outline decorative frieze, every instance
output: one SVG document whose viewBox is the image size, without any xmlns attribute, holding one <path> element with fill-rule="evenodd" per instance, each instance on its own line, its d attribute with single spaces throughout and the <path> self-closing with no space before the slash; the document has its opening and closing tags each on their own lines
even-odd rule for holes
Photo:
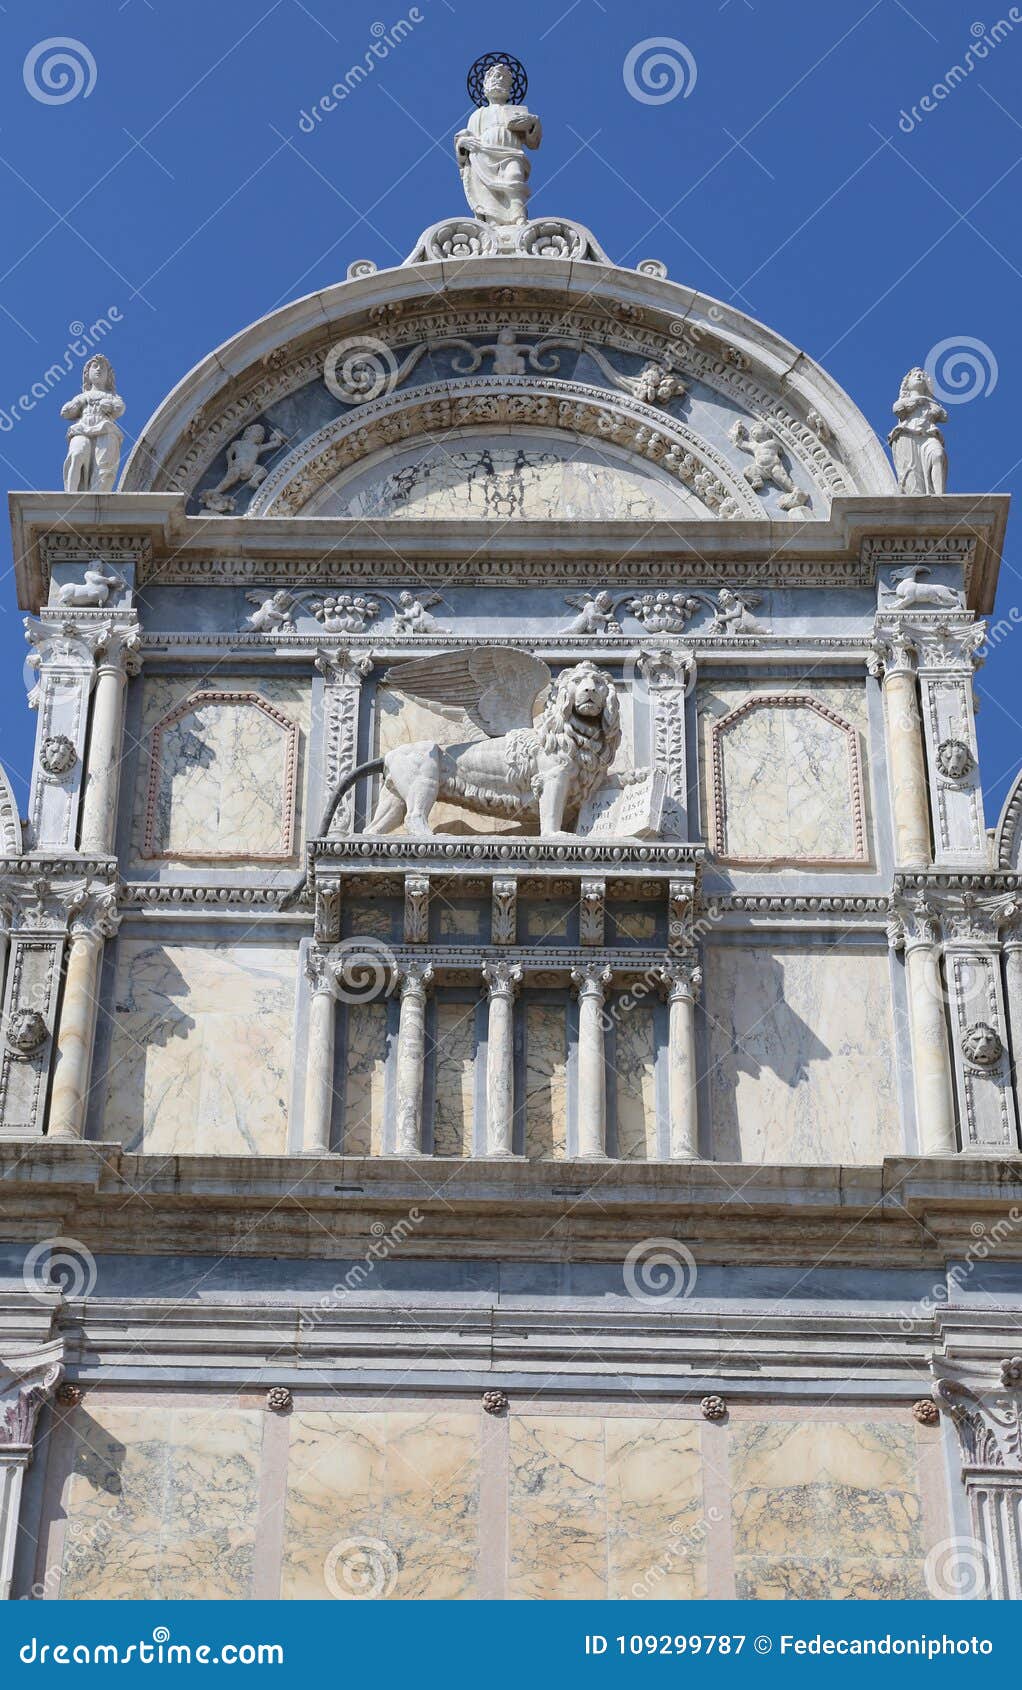
<svg viewBox="0 0 1022 1690">
<path fill-rule="evenodd" d="M 409 874 L 404 877 L 404 943 L 409 944 L 425 944 L 429 936 L 429 912 L 430 882 L 428 876 Z"/>
<path fill-rule="evenodd" d="M 492 883 L 491 900 L 491 940 L 494 945 L 512 945 L 516 942 L 517 922 L 517 880 L 512 877 L 495 877 Z"/>
</svg>

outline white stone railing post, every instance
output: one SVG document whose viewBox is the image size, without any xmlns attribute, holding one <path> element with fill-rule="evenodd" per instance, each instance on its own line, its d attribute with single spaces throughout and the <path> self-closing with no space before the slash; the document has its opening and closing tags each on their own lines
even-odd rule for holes
<svg viewBox="0 0 1022 1690">
<path fill-rule="evenodd" d="M 305 1099 L 303 1139 L 305 1152 L 315 1154 L 329 1153 L 333 1112 L 336 1006 L 336 982 L 328 960 L 321 951 L 313 946 L 306 955 L 306 972 L 310 987 L 307 1041 Z"/>
<path fill-rule="evenodd" d="M 6 1390 L 0 1401 L 0 1600 L 10 1600 L 16 1550 L 22 1488 L 25 1473 L 32 1460 L 34 1436 L 39 1412 L 58 1382 L 63 1368 L 55 1364 L 39 1378 L 30 1382 L 21 1381 Z"/>
<path fill-rule="evenodd" d="M 397 1059 L 397 1100 L 396 1153 L 409 1158 L 422 1155 L 423 1084 L 424 1080 L 426 1002 L 433 975 L 432 965 L 425 963 L 406 966 L 401 970 L 399 978 L 400 1006 Z"/>
<path fill-rule="evenodd" d="M 70 909 L 70 939 L 56 1041 L 56 1056 L 47 1130 L 51 1139 L 79 1139 L 84 1135 L 98 1007 L 100 970 L 105 939 L 115 934 L 121 918 L 116 906 L 116 887 L 85 888 Z"/>
<path fill-rule="evenodd" d="M 660 985 L 668 1003 L 668 1055 L 669 1155 L 672 1160 L 689 1160 L 699 1157 L 698 1105 L 695 1034 L 695 1008 L 702 982 L 702 973 L 696 955 L 673 956 L 658 970 Z"/>
<path fill-rule="evenodd" d="M 513 1149 L 514 1093 L 514 1001 L 524 973 L 520 966 L 502 960 L 484 965 L 482 972 L 488 995 L 488 1019 L 486 1073 L 486 1153 L 490 1158 L 511 1156 Z"/>
<path fill-rule="evenodd" d="M 900 868 L 923 869 L 931 862 L 930 828 L 916 676 L 916 650 L 909 636 L 898 627 L 888 628 L 880 626 L 867 664 L 874 677 L 882 677 L 883 698 L 888 756 L 888 771 L 896 863 Z"/>
<path fill-rule="evenodd" d="M 921 895 L 897 904 L 888 934 L 894 949 L 904 951 L 913 1078 L 919 1146 L 922 1154 L 947 1155 L 957 1151 L 957 1140 L 951 1063 L 940 962 L 940 929 L 937 909 Z"/>
<path fill-rule="evenodd" d="M 579 997 L 578 1058 L 578 1156 L 582 1159 L 598 1159 L 606 1156 L 606 1079 L 603 1011 L 606 991 L 612 980 L 612 971 L 608 965 L 594 961 L 572 971 L 571 978 Z"/>
<path fill-rule="evenodd" d="M 139 674 L 141 641 L 137 623 L 128 623 L 104 628 L 97 652 L 96 676 L 92 704 L 82 810 L 80 849 L 83 853 L 107 854 L 114 844 L 120 771 L 123 753 L 124 699 L 127 676 Z"/>
</svg>

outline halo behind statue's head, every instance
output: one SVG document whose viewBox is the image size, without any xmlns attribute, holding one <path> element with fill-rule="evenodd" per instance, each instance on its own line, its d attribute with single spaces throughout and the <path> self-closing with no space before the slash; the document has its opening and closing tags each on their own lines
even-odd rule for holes
<svg viewBox="0 0 1022 1690">
<path fill-rule="evenodd" d="M 528 78 L 523 65 L 511 54 L 500 52 L 489 52 L 477 59 L 468 71 L 467 86 L 470 97 L 476 106 L 480 107 L 487 103 L 486 85 L 492 73 L 499 67 L 505 71 L 509 84 L 508 101 L 514 105 L 522 105 L 528 89 Z"/>
</svg>

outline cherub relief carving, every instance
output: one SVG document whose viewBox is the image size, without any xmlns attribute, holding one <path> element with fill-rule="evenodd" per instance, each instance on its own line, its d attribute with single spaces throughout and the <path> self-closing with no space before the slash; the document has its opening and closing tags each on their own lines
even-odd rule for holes
<svg viewBox="0 0 1022 1690">
<path fill-rule="evenodd" d="M 268 434 L 263 424 L 255 423 L 248 426 L 228 448 L 225 474 L 215 487 L 205 490 L 199 497 L 199 502 L 213 514 L 230 514 L 235 508 L 235 500 L 227 495 L 228 489 L 242 483 L 255 490 L 266 477 L 268 469 L 258 461 L 261 455 L 274 450 L 285 442 L 286 437 L 275 428 Z"/>
<path fill-rule="evenodd" d="M 784 494 L 780 501 L 781 508 L 792 513 L 802 514 L 811 501 L 808 494 L 796 488 L 786 464 L 784 451 L 779 440 L 770 425 L 761 420 L 748 424 L 739 418 L 730 426 L 729 437 L 738 449 L 752 457 L 752 461 L 743 472 L 745 480 L 759 493 L 772 484 Z"/>
<path fill-rule="evenodd" d="M 255 611 L 245 619 L 245 625 L 254 632 L 267 633 L 293 629 L 295 601 L 291 594 L 282 590 L 278 590 L 266 598 L 258 593 L 246 593 L 246 601 L 256 606 Z"/>
</svg>

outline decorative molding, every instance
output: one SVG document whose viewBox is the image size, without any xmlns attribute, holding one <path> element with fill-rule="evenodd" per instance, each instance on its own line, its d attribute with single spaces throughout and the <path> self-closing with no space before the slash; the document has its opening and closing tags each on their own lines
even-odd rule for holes
<svg viewBox="0 0 1022 1690">
<path fill-rule="evenodd" d="M 579 890 L 579 928 L 580 942 L 585 946 L 602 946 L 604 942 L 605 922 L 606 881 L 599 879 L 582 879 Z"/>
<path fill-rule="evenodd" d="M 192 693 L 155 722 L 149 735 L 149 772 L 145 805 L 142 857 L 153 860 L 242 862 L 286 861 L 294 855 L 298 748 L 299 731 L 297 723 L 283 711 L 270 704 L 258 692 L 203 689 Z M 162 777 L 162 737 L 165 731 L 205 704 L 256 709 L 276 723 L 285 734 L 283 775 L 280 792 L 281 826 L 280 846 L 277 850 L 257 853 L 247 850 L 190 852 L 186 849 L 161 848 L 156 836 Z"/>
<path fill-rule="evenodd" d="M 404 878 L 404 943 L 409 944 L 425 944 L 429 937 L 429 912 L 430 882 L 428 876 L 416 874 L 406 874 Z"/>
<path fill-rule="evenodd" d="M 517 882 L 515 878 L 497 877 L 492 881 L 491 902 L 491 940 L 494 945 L 513 945 L 516 940 L 517 918 Z"/>
</svg>

